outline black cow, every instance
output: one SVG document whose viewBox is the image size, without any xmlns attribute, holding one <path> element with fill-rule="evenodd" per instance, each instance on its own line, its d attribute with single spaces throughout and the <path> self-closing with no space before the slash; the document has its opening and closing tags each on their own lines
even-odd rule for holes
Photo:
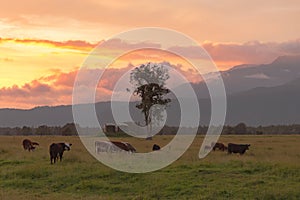
<svg viewBox="0 0 300 200">
<path fill-rule="evenodd" d="M 159 145 L 155 144 L 154 144 L 152 148 L 153 151 L 157 151 L 161 149 Z"/>
<path fill-rule="evenodd" d="M 228 143 L 228 152 L 229 154 L 234 153 L 240 153 L 238 154 L 243 155 L 246 151 L 247 150 L 249 149 L 250 145 L 251 144 L 238 144 Z"/>
<path fill-rule="evenodd" d="M 56 163 L 56 161 L 58 158 L 59 156 L 60 160 L 61 161 L 62 161 L 62 157 L 65 150 L 69 151 L 71 146 L 72 146 L 72 144 L 66 143 L 54 143 L 52 144 L 51 144 L 49 149 L 50 157 L 51 164 Z"/>
</svg>

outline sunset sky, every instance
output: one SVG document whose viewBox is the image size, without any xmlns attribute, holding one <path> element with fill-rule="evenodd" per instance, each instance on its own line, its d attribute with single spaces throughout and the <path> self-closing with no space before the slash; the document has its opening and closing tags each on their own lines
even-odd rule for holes
<svg viewBox="0 0 300 200">
<path fill-rule="evenodd" d="M 235 65 L 247 63 L 256 64 L 269 63 L 279 56 L 300 54 L 300 4 L 298 0 L 275 1 L 240 1 L 236 0 L 218 1 L 199 0 L 179 1 L 146 1 L 140 0 L 125 1 L 69 0 L 61 1 L 31 0 L 21 1 L 13 0 L 7 1 L 1 0 L 0 17 L 0 108 L 29 108 L 46 105 L 52 106 L 72 103 L 72 88 L 77 71 L 93 48 L 98 44 L 121 32 L 140 27 L 159 27 L 172 29 L 185 34 L 195 40 L 206 49 L 220 70 L 225 70 Z M 136 65 L 143 61 L 143 53 L 150 57 L 156 53 L 139 51 L 138 54 L 124 56 L 118 66 L 112 70 L 109 82 L 113 82 L 120 77 L 120 73 L 131 65 Z M 158 59 L 154 61 L 168 61 L 184 73 L 190 81 L 198 81 L 191 73 L 187 73 L 184 62 L 180 59 L 164 54 L 165 60 Z M 112 54 L 126 44 L 116 40 L 106 47 Z M 103 95 L 111 93 L 111 87 L 103 88 Z M 186 52 L 189 58 L 189 47 L 181 50 Z M 174 40 L 174 47 L 182 48 L 176 44 Z M 107 100 L 105 96 L 99 99 Z"/>
</svg>

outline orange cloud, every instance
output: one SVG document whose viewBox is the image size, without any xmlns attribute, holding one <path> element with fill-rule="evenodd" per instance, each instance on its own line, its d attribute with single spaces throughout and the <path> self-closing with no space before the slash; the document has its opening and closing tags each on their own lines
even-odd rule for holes
<svg viewBox="0 0 300 200">
<path fill-rule="evenodd" d="M 86 50 L 90 50 L 96 47 L 99 44 L 93 44 L 86 41 L 78 40 L 70 40 L 61 42 L 57 41 L 46 40 L 32 39 L 22 39 L 4 38 L 0 38 L 0 43 L 3 42 L 12 42 L 26 44 L 30 44 L 49 45 L 54 47 L 65 48 L 73 49 Z"/>
</svg>

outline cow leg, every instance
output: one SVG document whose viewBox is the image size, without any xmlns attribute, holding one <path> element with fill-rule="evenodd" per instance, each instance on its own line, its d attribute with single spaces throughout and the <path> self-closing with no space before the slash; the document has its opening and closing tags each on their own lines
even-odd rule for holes
<svg viewBox="0 0 300 200">
<path fill-rule="evenodd" d="M 57 155 L 56 156 L 55 152 L 51 152 L 50 150 L 50 158 L 51 164 L 55 164 Z"/>
<path fill-rule="evenodd" d="M 58 156 L 56 153 L 53 157 L 54 161 L 54 165 L 56 163 Z"/>
<path fill-rule="evenodd" d="M 60 163 L 62 161 L 63 153 L 63 152 L 59 154 L 60 159 Z"/>
</svg>

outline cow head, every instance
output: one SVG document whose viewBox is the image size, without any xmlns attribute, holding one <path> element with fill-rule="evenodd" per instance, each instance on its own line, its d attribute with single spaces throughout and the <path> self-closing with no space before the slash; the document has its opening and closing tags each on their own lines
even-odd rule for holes
<svg viewBox="0 0 300 200">
<path fill-rule="evenodd" d="M 73 145 L 70 143 L 64 143 L 64 150 L 70 151 L 70 147 Z"/>
<path fill-rule="evenodd" d="M 247 148 L 245 149 L 250 149 L 248 148 L 252 145 L 248 144 L 246 146 Z"/>
</svg>

